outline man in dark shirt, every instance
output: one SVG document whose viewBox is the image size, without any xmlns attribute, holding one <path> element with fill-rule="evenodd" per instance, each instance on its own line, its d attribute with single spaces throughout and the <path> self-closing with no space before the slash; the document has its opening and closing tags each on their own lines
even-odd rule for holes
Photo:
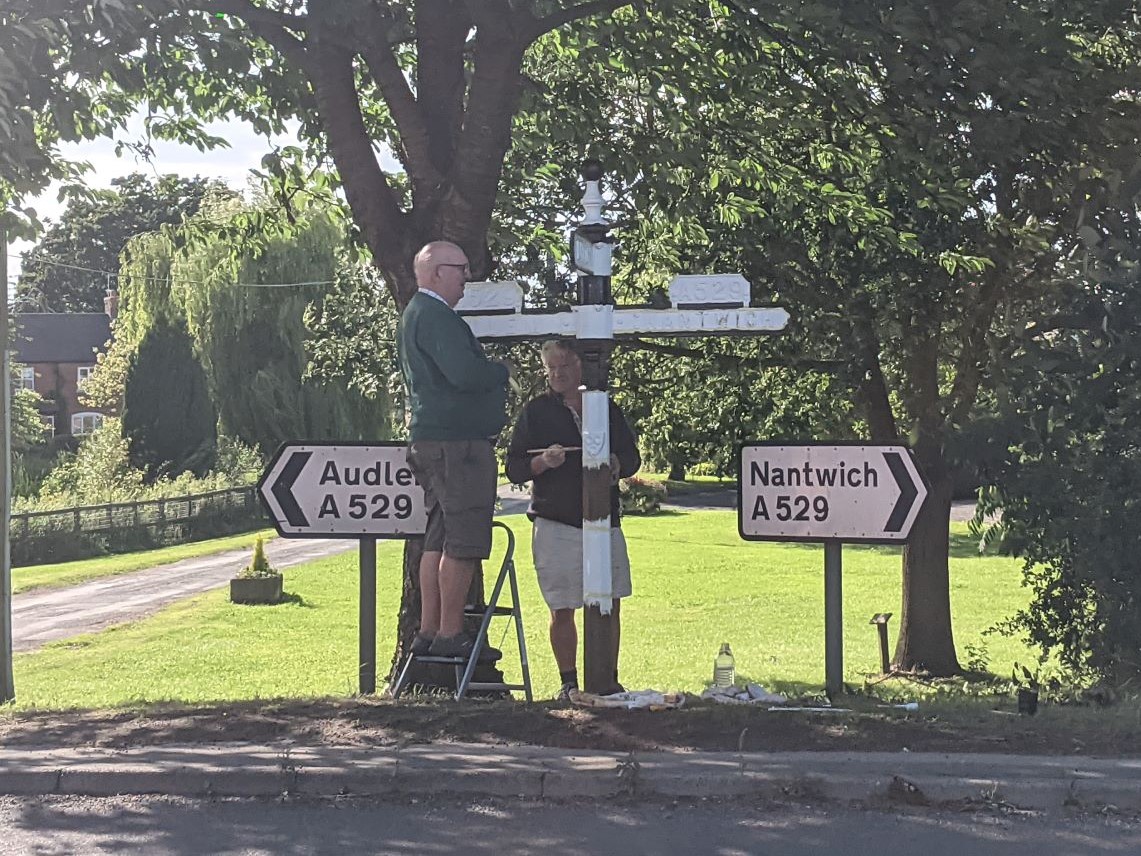
<svg viewBox="0 0 1141 856">
<path fill-rule="evenodd" d="M 561 675 L 560 699 L 579 686 L 576 666 L 578 642 L 575 611 L 583 605 L 582 501 L 583 485 L 581 449 L 582 369 L 579 357 L 567 342 L 551 341 L 544 344 L 541 353 L 551 391 L 527 402 L 514 428 L 507 455 L 507 476 L 516 484 L 532 481 L 532 497 L 528 515 L 533 522 L 532 550 L 540 587 L 551 613 L 550 642 Z M 615 631 L 614 663 L 618 662 L 620 599 L 631 594 L 630 569 L 626 543 L 620 527 L 618 478 L 633 475 L 642 464 L 634 435 L 616 403 L 610 402 L 609 425 L 613 482 L 611 490 L 611 549 Z M 612 691 L 622 691 L 616 671 Z"/>
<path fill-rule="evenodd" d="M 425 492 L 428 520 L 419 572 L 421 592 L 421 626 L 412 646 L 413 653 L 443 656 L 469 656 L 475 641 L 463 631 L 463 610 L 471 581 L 482 559 L 490 556 L 492 518 L 496 496 L 497 468 L 493 446 L 504 424 L 508 366 L 488 359 L 466 323 L 453 310 L 470 278 L 468 259 L 460 246 L 442 241 L 428 244 L 415 257 L 414 270 L 419 289 L 402 313 L 398 337 L 399 362 L 407 391 L 411 419 L 408 462 Z M 484 646 L 480 659 L 498 660 L 499 650 Z"/>
</svg>

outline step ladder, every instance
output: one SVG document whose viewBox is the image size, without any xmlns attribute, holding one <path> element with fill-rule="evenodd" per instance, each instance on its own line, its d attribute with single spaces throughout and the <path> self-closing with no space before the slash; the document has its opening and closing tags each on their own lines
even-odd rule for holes
<svg viewBox="0 0 1141 856">
<path fill-rule="evenodd" d="M 507 525 L 499 521 L 493 521 L 493 531 L 501 528 L 507 537 L 506 552 L 497 578 L 485 608 L 469 606 L 464 609 L 467 616 L 483 616 L 470 658 L 409 654 L 396 683 L 392 689 L 392 696 L 395 700 L 407 689 L 413 663 L 453 665 L 456 675 L 456 699 L 461 701 L 470 690 L 524 691 L 527 702 L 533 701 L 529 667 L 523 630 L 521 609 L 514 558 L 515 535 Z M 521 662 L 522 684 L 500 682 L 477 682 L 472 680 L 482 650 L 487 644 L 487 634 L 491 620 L 494 616 L 510 616 L 514 621 Z M 510 606 L 499 606 L 498 601 L 505 582 L 509 583 L 512 602 Z"/>
</svg>

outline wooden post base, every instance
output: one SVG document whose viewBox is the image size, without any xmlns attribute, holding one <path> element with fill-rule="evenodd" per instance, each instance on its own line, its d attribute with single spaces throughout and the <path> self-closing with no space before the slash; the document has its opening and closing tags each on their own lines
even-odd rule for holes
<svg viewBox="0 0 1141 856">
<path fill-rule="evenodd" d="M 602 695 L 617 691 L 615 652 L 615 638 L 617 631 L 616 615 L 613 611 L 607 615 L 603 615 L 597 606 L 586 606 L 584 610 L 583 624 L 584 688 L 586 692 Z"/>
</svg>

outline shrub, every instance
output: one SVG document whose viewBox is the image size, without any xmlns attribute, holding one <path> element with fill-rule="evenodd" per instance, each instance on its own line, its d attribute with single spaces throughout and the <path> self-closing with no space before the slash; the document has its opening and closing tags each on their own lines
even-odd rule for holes
<svg viewBox="0 0 1141 856">
<path fill-rule="evenodd" d="M 254 551 L 251 562 L 240 571 L 238 576 L 242 578 L 261 578 L 275 576 L 279 573 L 268 561 L 267 557 L 265 556 L 263 538 L 258 537 L 255 542 Z"/>
<path fill-rule="evenodd" d="M 667 490 L 666 485 L 658 481 L 633 476 L 622 480 L 619 485 L 622 514 L 651 514 L 660 510 L 661 504 L 667 496 Z"/>
</svg>

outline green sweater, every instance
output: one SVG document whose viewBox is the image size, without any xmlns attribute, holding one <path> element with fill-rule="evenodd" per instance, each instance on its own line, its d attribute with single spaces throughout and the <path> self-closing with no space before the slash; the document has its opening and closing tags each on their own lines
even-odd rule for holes
<svg viewBox="0 0 1141 856">
<path fill-rule="evenodd" d="M 508 370 L 504 365 L 489 360 L 467 324 L 445 303 L 427 294 L 416 292 L 402 314 L 398 335 L 399 363 L 407 391 L 411 415 L 410 440 L 458 440 L 495 438 L 504 427 Z"/>
</svg>

